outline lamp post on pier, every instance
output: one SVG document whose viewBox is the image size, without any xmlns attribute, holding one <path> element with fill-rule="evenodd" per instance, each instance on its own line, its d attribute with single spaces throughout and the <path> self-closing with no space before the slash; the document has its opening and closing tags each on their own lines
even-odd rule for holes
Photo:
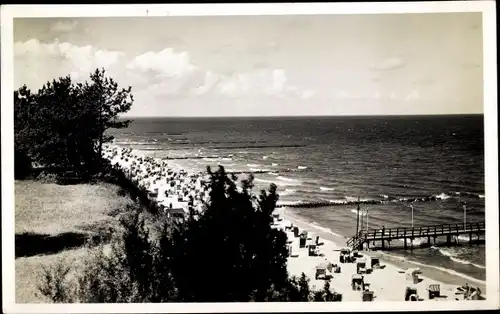
<svg viewBox="0 0 500 314">
<path fill-rule="evenodd" d="M 412 228 L 414 227 L 414 211 L 413 204 L 410 204 L 410 206 L 412 214 L 411 218 Z"/>
<path fill-rule="evenodd" d="M 466 206 L 466 202 L 463 202 L 464 218 L 464 231 L 466 228 L 466 214 L 467 210 Z"/>
<path fill-rule="evenodd" d="M 413 202 L 412 202 L 408 205 L 404 205 L 407 207 L 411 208 L 411 226 L 413 229 L 414 225 L 414 211 Z"/>
<path fill-rule="evenodd" d="M 365 212 L 366 216 L 366 231 L 368 234 L 369 222 L 369 218 L 368 218 L 369 216 L 368 209 L 367 207 Z"/>
</svg>

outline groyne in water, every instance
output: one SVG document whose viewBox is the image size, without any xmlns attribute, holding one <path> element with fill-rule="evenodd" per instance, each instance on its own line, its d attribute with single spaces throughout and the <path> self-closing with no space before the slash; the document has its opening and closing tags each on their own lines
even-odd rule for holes
<svg viewBox="0 0 500 314">
<path fill-rule="evenodd" d="M 308 208 L 329 207 L 336 206 L 355 205 L 359 204 L 376 205 L 380 204 L 403 203 L 407 204 L 416 203 L 435 202 L 443 199 L 443 197 L 439 195 L 430 195 L 432 196 L 417 197 L 403 198 L 399 198 L 387 197 L 384 199 L 372 199 L 350 200 L 344 200 L 340 199 L 338 200 L 320 201 L 304 202 L 300 201 L 292 202 L 278 202 L 277 207 L 304 208 Z M 470 193 L 466 196 L 478 198 L 482 197 L 471 193 Z"/>
</svg>

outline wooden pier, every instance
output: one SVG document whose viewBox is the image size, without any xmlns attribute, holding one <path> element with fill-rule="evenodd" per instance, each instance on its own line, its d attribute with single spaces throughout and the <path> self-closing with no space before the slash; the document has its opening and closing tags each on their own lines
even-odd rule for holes
<svg viewBox="0 0 500 314">
<path fill-rule="evenodd" d="M 361 231 L 355 236 L 351 238 L 347 241 L 347 246 L 353 250 L 361 250 L 370 248 L 370 244 L 374 245 L 380 242 L 380 248 L 385 249 L 386 241 L 389 247 L 392 240 L 403 240 L 404 244 L 404 249 L 408 249 L 408 241 L 412 249 L 414 239 L 419 238 L 427 238 L 427 246 L 436 244 L 436 239 L 440 237 L 446 237 L 445 245 L 459 244 L 458 236 L 463 235 L 468 235 L 470 244 L 474 239 L 479 240 L 481 235 L 485 235 L 485 222 L 478 223 L 456 224 L 448 224 L 409 228 L 392 228 L 373 230 L 365 230 Z"/>
</svg>

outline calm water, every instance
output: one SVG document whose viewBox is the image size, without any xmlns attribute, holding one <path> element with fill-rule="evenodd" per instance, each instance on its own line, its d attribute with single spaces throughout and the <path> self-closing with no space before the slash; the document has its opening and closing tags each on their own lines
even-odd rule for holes
<svg viewBox="0 0 500 314">
<path fill-rule="evenodd" d="M 409 200 L 417 199 L 414 208 L 414 226 L 421 226 L 445 223 L 463 223 L 464 217 L 461 202 L 467 201 L 467 222 L 484 221 L 484 144 L 482 115 L 467 116 L 368 117 L 206 118 L 147 118 L 135 119 L 128 129 L 112 131 L 118 145 L 136 149 L 147 155 L 164 158 L 182 158 L 169 161 L 192 171 L 204 171 L 207 165 L 215 167 L 219 164 L 232 171 L 254 171 L 256 188 L 267 188 L 271 182 L 277 183 L 281 203 L 331 203 L 331 206 L 316 208 L 300 207 L 292 209 L 303 217 L 346 237 L 353 236 L 356 226 L 356 207 L 345 203 L 358 199 L 367 202 L 360 208 L 368 213 L 368 219 L 363 219 L 363 228 L 400 227 L 411 226 L 411 210 L 407 205 Z M 484 246 L 475 245 L 455 248 L 429 248 L 399 253 L 423 263 L 454 270 L 481 279 L 485 278 Z"/>
</svg>

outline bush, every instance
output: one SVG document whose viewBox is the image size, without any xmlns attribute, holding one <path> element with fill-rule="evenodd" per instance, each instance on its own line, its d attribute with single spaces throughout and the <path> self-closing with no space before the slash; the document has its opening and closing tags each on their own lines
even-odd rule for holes
<svg viewBox="0 0 500 314">
<path fill-rule="evenodd" d="M 42 267 L 42 274 L 41 283 L 37 287 L 40 294 L 46 297 L 50 300 L 55 303 L 65 303 L 72 302 L 74 294 L 72 291 L 71 286 L 68 282 L 68 274 L 70 270 L 70 266 L 66 265 L 63 260 L 59 260 L 54 267 L 50 268 Z"/>
<path fill-rule="evenodd" d="M 286 268 L 287 255 L 286 246 L 286 235 L 282 232 L 271 228 L 272 216 L 278 196 L 274 185 L 266 192 L 262 190 L 259 199 L 251 194 L 252 178 L 243 181 L 241 190 L 236 189 L 235 178 L 229 178 L 222 167 L 216 173 L 210 172 L 210 201 L 205 204 L 206 210 L 197 216 L 192 207 L 186 221 L 176 222 L 161 214 L 155 214 L 156 229 L 146 227 L 145 220 L 138 211 L 132 211 L 121 219 L 121 232 L 117 233 L 108 250 L 103 246 L 93 248 L 84 267 L 77 276 L 78 283 L 74 298 L 80 302 L 219 302 L 242 301 L 301 301 L 324 300 L 325 292 L 315 293 L 309 288 L 309 280 L 303 272 L 300 278 L 289 277 Z"/>
<path fill-rule="evenodd" d="M 58 178 L 57 174 L 50 172 L 43 171 L 37 176 L 36 180 L 41 182 L 44 183 L 56 183 L 58 182 Z"/>
<path fill-rule="evenodd" d="M 24 152 L 18 151 L 20 150 L 15 150 L 14 163 L 14 171 L 15 179 L 25 179 L 32 174 L 32 162 L 30 157 Z"/>
</svg>

